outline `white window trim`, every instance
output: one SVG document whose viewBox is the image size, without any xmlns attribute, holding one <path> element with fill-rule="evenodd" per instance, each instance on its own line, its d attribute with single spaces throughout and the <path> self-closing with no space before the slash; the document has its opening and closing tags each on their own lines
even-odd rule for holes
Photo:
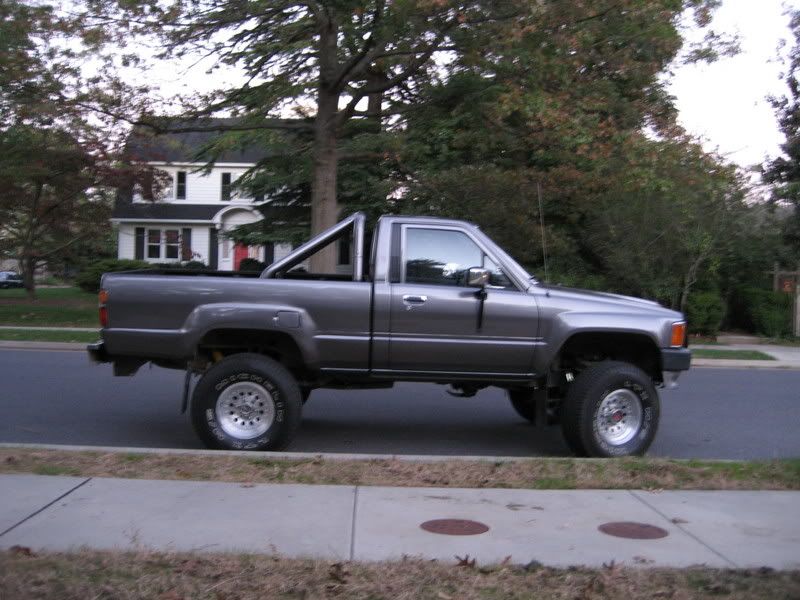
<svg viewBox="0 0 800 600">
<path fill-rule="evenodd" d="M 153 228 L 147 227 L 145 234 L 145 255 L 144 260 L 148 262 L 159 263 L 180 263 L 182 259 L 181 256 L 181 238 L 182 234 L 181 229 L 169 228 Z M 150 232 L 159 232 L 159 257 L 150 257 L 150 250 L 151 246 L 156 246 L 156 244 L 150 242 Z M 167 244 L 167 231 L 177 231 L 177 244 Z M 177 258 L 167 258 L 167 248 L 170 246 L 177 246 Z"/>
</svg>

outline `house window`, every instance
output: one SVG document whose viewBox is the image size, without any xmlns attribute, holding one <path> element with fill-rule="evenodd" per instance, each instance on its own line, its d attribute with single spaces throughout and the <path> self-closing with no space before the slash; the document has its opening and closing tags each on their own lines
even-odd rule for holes
<svg viewBox="0 0 800 600">
<path fill-rule="evenodd" d="M 227 172 L 221 173 L 221 201 L 229 201 L 231 198 L 231 173 Z"/>
<path fill-rule="evenodd" d="M 147 256 L 148 258 L 159 259 L 161 250 L 161 230 L 148 230 L 148 237 Z"/>
<path fill-rule="evenodd" d="M 186 199 L 186 171 L 178 171 L 176 175 L 176 199 L 182 200 Z"/>
<path fill-rule="evenodd" d="M 179 231 L 177 230 L 165 230 L 165 259 L 178 259 L 179 257 L 180 242 Z"/>
<path fill-rule="evenodd" d="M 158 260 L 178 260 L 180 255 L 180 234 L 179 230 L 169 230 L 149 229 L 147 233 L 147 258 Z"/>
</svg>

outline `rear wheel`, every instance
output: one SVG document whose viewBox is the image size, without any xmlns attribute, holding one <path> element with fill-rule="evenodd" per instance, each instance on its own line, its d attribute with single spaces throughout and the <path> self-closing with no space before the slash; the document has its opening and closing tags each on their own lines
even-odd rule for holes
<svg viewBox="0 0 800 600">
<path fill-rule="evenodd" d="M 659 399 L 651 378 L 636 366 L 625 362 L 607 361 L 594 366 L 581 373 L 568 390 L 562 409 L 562 428 L 566 442 L 575 453 L 580 456 L 603 457 L 642 455 L 647 451 L 656 434 L 660 411 Z"/>
<path fill-rule="evenodd" d="M 281 364 L 269 358 L 255 354 L 237 354 L 226 358 L 212 366 L 203 376 L 196 386 L 192 399 L 191 410 L 192 424 L 197 434 L 208 447 L 222 449 L 253 450 L 274 450 L 284 448 L 290 441 L 300 422 L 302 402 L 300 389 L 291 373 Z"/>
</svg>

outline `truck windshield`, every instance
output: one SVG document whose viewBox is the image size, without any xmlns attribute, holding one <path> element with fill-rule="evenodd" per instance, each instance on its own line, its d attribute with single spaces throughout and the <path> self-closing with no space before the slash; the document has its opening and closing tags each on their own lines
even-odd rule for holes
<svg viewBox="0 0 800 600">
<path fill-rule="evenodd" d="M 506 252 L 490 238 L 479 229 L 476 228 L 476 233 L 481 236 L 483 242 L 490 247 L 491 252 L 496 256 L 511 273 L 516 278 L 522 282 L 532 282 L 538 285 L 538 280 L 533 276 L 528 273 L 525 269 Z"/>
</svg>

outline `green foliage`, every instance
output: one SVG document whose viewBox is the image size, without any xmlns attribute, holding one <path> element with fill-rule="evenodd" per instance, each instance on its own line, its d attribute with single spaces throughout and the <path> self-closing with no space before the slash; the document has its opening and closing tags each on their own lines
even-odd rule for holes
<svg viewBox="0 0 800 600">
<path fill-rule="evenodd" d="M 99 291 L 102 275 L 108 272 L 113 272 L 146 269 L 151 269 L 155 266 L 144 261 L 121 259 L 105 259 L 86 266 L 76 278 L 76 283 L 83 291 L 95 293 Z"/>
<path fill-rule="evenodd" d="M 694 333 L 712 336 L 716 336 L 718 332 L 724 316 L 725 305 L 723 300 L 718 293 L 712 292 L 697 292 L 689 295 L 686 314 L 690 333 Z"/>
<path fill-rule="evenodd" d="M 754 288 L 746 288 L 739 291 L 746 304 L 746 314 L 752 324 L 753 331 L 771 338 L 780 338 L 791 334 L 791 310 L 793 305 L 791 295 L 779 292 L 775 292 Z"/>
<path fill-rule="evenodd" d="M 740 328 L 773 338 L 782 337 L 791 334 L 791 321 L 792 299 L 790 294 L 769 291 L 761 288 L 742 286 L 731 291 L 729 305 L 732 313 L 730 322 Z"/>
<path fill-rule="evenodd" d="M 791 213 L 784 223 L 783 231 L 786 242 L 793 248 L 795 260 L 800 259 L 800 11 L 793 11 L 791 21 L 791 27 L 795 40 L 795 44 L 791 52 L 789 69 L 786 75 L 786 83 L 790 93 L 787 97 L 774 99 L 773 104 L 778 117 L 780 128 L 786 139 L 781 146 L 784 155 L 767 162 L 763 168 L 764 180 L 772 185 L 772 199 L 775 204 L 791 207 Z"/>
</svg>

